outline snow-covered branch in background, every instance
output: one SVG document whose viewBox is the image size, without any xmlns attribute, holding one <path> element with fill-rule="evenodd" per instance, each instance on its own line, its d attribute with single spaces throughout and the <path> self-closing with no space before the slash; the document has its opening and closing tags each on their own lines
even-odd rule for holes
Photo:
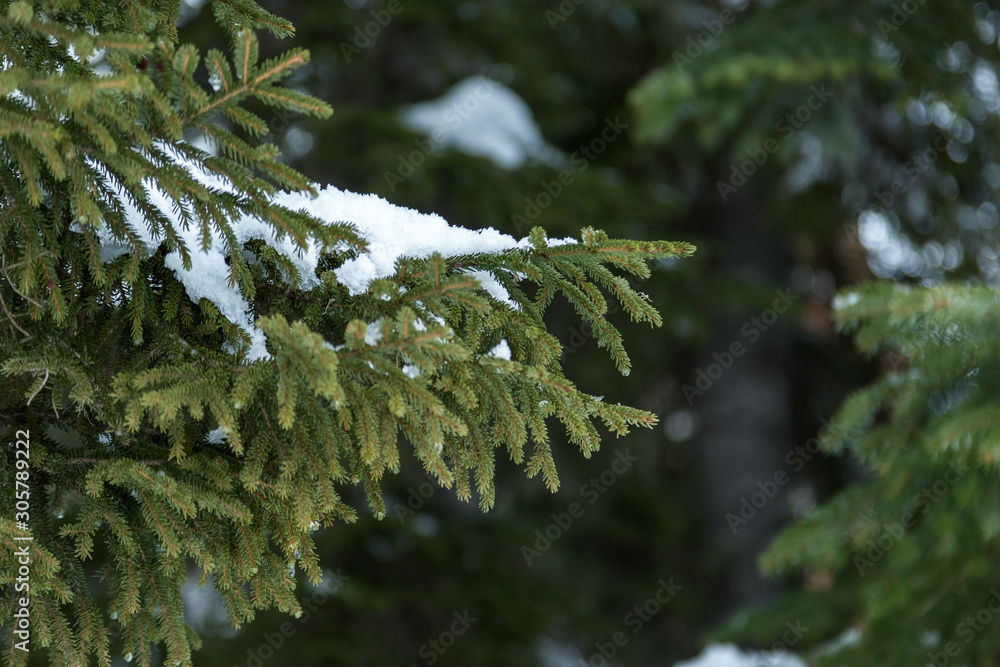
<svg viewBox="0 0 1000 667">
<path fill-rule="evenodd" d="M 494 79 L 481 76 L 472 76 L 458 82 L 439 98 L 405 107 L 401 111 L 400 117 L 404 125 L 427 136 L 430 141 L 429 151 L 433 152 L 442 147 L 449 147 L 472 156 L 487 158 L 504 169 L 517 169 L 532 160 L 555 167 L 565 161 L 564 154 L 546 142 L 528 104 L 516 93 Z"/>
<path fill-rule="evenodd" d="M 715 644 L 709 646 L 698 656 L 689 660 L 674 664 L 674 667 L 806 667 L 805 663 L 796 655 L 784 651 L 744 652 L 734 645 L 730 644 Z"/>
</svg>

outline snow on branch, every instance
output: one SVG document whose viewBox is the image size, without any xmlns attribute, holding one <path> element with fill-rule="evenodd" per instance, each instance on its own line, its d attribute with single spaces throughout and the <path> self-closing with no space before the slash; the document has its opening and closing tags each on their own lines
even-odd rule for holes
<svg viewBox="0 0 1000 667">
<path fill-rule="evenodd" d="M 353 295 L 364 293 L 374 280 L 393 276 L 397 259 L 405 257 L 419 259 L 438 254 L 444 257 L 477 254 L 497 254 L 508 250 L 531 248 L 529 238 L 518 239 L 491 228 L 475 230 L 449 225 L 442 217 L 395 205 L 375 195 L 355 193 L 328 186 L 315 186 L 316 196 L 301 192 L 275 194 L 273 203 L 292 210 L 302 210 L 329 224 L 346 224 L 354 227 L 367 242 L 367 251 L 343 263 L 335 272 L 337 279 Z M 241 328 L 250 336 L 249 361 L 269 358 L 263 332 L 253 325 L 248 301 L 232 279 L 226 256 L 229 251 L 220 230 L 184 223 L 173 201 L 157 183 L 147 179 L 142 183 L 149 193 L 151 202 L 170 222 L 182 242 L 190 251 L 190 268 L 185 268 L 181 252 L 176 249 L 166 254 L 165 264 L 183 284 L 188 295 L 195 303 L 204 297 L 216 305 L 222 315 Z M 232 221 L 232 231 L 238 245 L 259 238 L 290 260 L 301 276 L 297 287 L 307 290 L 317 286 L 316 270 L 320 257 L 320 249 L 312 238 L 303 247 L 287 236 L 279 237 L 273 226 L 257 217 L 245 214 Z M 165 239 L 151 232 L 146 216 L 119 190 L 119 198 L 129 226 L 145 245 L 148 253 L 153 253 Z M 183 159 L 177 159 L 178 163 L 204 185 L 217 192 L 233 193 L 235 189 L 229 181 Z M 132 249 L 105 226 L 98 230 L 104 262 L 109 262 Z M 471 273 L 491 296 L 501 302 L 514 305 L 507 292 L 486 270 Z M 573 238 L 547 240 L 550 247 L 577 242 Z"/>
</svg>

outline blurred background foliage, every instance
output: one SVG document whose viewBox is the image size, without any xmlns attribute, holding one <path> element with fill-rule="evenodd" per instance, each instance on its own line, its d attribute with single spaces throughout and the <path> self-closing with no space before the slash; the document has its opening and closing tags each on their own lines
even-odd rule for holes
<svg viewBox="0 0 1000 667">
<path fill-rule="evenodd" d="M 819 456 L 793 471 L 785 455 L 814 436 L 848 393 L 894 363 L 885 357 L 862 359 L 831 326 L 831 301 L 835 290 L 876 277 L 927 286 L 956 279 L 998 284 L 998 42 L 1000 15 L 996 3 L 802 0 L 666 1 L 393 0 L 400 9 L 383 25 L 375 19 L 391 4 L 377 0 L 269 1 L 260 4 L 296 25 L 294 44 L 309 48 L 313 60 L 295 75 L 294 86 L 322 98 L 336 109 L 329 121 L 273 116 L 271 136 L 293 166 L 315 180 L 441 215 L 453 224 L 525 235 L 516 220 L 562 169 L 534 159 L 509 169 L 445 146 L 434 147 L 402 182 L 390 178 L 426 138 L 400 121 L 406 106 L 438 98 L 467 76 L 492 76 L 523 98 L 547 142 L 568 155 L 592 141 L 616 117 L 629 126 L 532 221 L 558 237 L 592 224 L 616 237 L 691 241 L 699 251 L 680 268 L 664 263 L 643 286 L 665 318 L 664 327 L 651 332 L 618 318 L 635 365 L 623 379 L 566 305 L 554 309 L 549 328 L 567 347 L 567 374 L 581 389 L 658 413 L 661 427 L 612 442 L 588 461 L 564 445 L 555 449 L 563 487 L 554 495 L 499 461 L 496 508 L 485 515 L 429 483 L 414 464 L 386 482 L 389 517 L 326 530 L 317 539 L 330 573 L 340 570 L 344 581 L 306 624 L 271 611 L 235 633 L 217 622 L 211 597 L 191 589 L 189 599 L 206 613 L 190 619 L 207 640 L 195 659 L 202 665 L 248 665 L 268 634 L 290 619 L 296 632 L 266 664 L 431 665 L 423 647 L 465 610 L 478 620 L 436 662 L 443 665 L 578 665 L 620 629 L 630 638 L 612 662 L 630 665 L 667 665 L 697 653 L 710 636 L 737 640 L 746 648 L 768 648 L 780 637 L 785 622 L 808 617 L 811 630 L 791 649 L 809 652 L 854 625 L 851 583 L 826 570 L 804 570 L 766 581 L 755 561 L 782 526 L 862 476 L 849 460 Z M 780 469 L 791 480 L 735 534 L 726 517 Z M 633 636 L 624 617 L 670 577 L 684 588 Z M 204 49 L 225 46 L 207 13 L 190 1 L 180 38 Z M 575 501 L 586 510 L 529 565 L 522 552 Z M 590 505 L 581 486 L 611 469 L 617 453 L 627 451 L 639 459 Z M 788 289 L 793 306 L 762 329 L 753 323 Z M 746 347 L 715 380 L 698 385 L 737 340 Z M 293 44 L 264 39 L 261 56 L 272 56 Z M 809 596 L 835 591 L 820 608 Z M 352 504 L 365 515 L 367 503 L 359 496 Z"/>
</svg>

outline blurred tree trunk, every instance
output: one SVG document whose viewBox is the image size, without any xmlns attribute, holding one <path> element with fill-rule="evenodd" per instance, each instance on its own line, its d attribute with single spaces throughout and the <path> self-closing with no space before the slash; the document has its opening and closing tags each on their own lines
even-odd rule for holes
<svg viewBox="0 0 1000 667">
<path fill-rule="evenodd" d="M 785 519 L 785 485 L 761 507 L 741 515 L 741 504 L 772 481 L 776 472 L 785 470 L 784 453 L 794 446 L 794 416 L 792 412 L 791 380 L 784 363 L 791 351 L 789 320 L 791 309 L 763 331 L 752 322 L 766 307 L 732 313 L 724 304 L 716 304 L 716 335 L 696 368 L 708 373 L 711 366 L 723 367 L 714 354 L 727 361 L 732 344 L 739 342 L 743 350 L 702 395 L 693 398 L 693 406 L 700 414 L 703 426 L 694 444 L 704 476 L 703 488 L 708 538 L 714 566 L 725 572 L 718 592 L 726 607 L 717 611 L 722 617 L 739 607 L 764 602 L 777 592 L 777 584 L 763 579 L 756 566 L 756 558 L 776 534 Z M 729 280 L 786 289 L 790 263 L 783 239 L 766 225 L 760 206 L 766 188 L 761 173 L 758 182 L 751 180 L 723 203 L 713 183 L 695 214 L 703 233 L 712 236 L 721 255 L 712 258 L 715 270 Z M 728 175 L 729 164 L 717 173 Z"/>
</svg>

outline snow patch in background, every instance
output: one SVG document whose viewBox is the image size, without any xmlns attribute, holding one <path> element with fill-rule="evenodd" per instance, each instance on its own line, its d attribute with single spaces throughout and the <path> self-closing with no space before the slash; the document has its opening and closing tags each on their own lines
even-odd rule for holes
<svg viewBox="0 0 1000 667">
<path fill-rule="evenodd" d="M 208 432 L 206 438 L 209 443 L 216 444 L 224 443 L 228 438 L 228 434 L 220 427 Z"/>
<path fill-rule="evenodd" d="M 511 350 L 506 339 L 502 339 L 490 352 L 489 355 L 506 360 L 511 360 Z"/>
<path fill-rule="evenodd" d="M 702 654 L 690 660 L 675 664 L 674 667 L 758 667 L 763 664 L 769 667 L 806 667 L 805 663 L 799 658 L 793 654 L 779 651 L 771 652 L 755 652 L 745 653 L 733 644 L 709 645 Z"/>
<path fill-rule="evenodd" d="M 837 637 L 829 641 L 819 650 L 818 655 L 822 656 L 826 656 L 834 654 L 838 652 L 843 648 L 855 645 L 860 642 L 862 635 L 861 631 L 855 628 L 848 628 Z"/>
<path fill-rule="evenodd" d="M 782 651 L 766 651 L 744 652 L 732 644 L 714 644 L 708 646 L 699 656 L 673 665 L 673 667 L 807 667 L 805 662 L 794 654 Z M 536 653 L 544 667 L 577 667 L 588 663 L 572 645 L 549 638 L 545 638 L 536 646 Z M 845 633 L 846 642 L 856 641 L 855 636 Z"/>
<path fill-rule="evenodd" d="M 210 574 L 208 582 L 203 588 L 198 585 L 198 576 L 193 574 L 188 576 L 181 590 L 184 601 L 184 612 L 185 622 L 201 632 L 209 632 L 224 638 L 232 637 L 238 634 L 238 630 L 233 629 L 228 614 L 225 602 L 214 586 L 213 578 Z"/>
<path fill-rule="evenodd" d="M 546 143 L 529 107 L 520 96 L 495 80 L 480 76 L 473 76 L 458 82 L 440 98 L 406 107 L 401 112 L 401 119 L 405 125 L 428 136 L 431 141 L 431 152 L 443 146 L 450 147 L 472 156 L 487 158 L 504 169 L 517 169 L 532 159 L 553 166 L 562 162 L 562 153 Z"/>
</svg>

